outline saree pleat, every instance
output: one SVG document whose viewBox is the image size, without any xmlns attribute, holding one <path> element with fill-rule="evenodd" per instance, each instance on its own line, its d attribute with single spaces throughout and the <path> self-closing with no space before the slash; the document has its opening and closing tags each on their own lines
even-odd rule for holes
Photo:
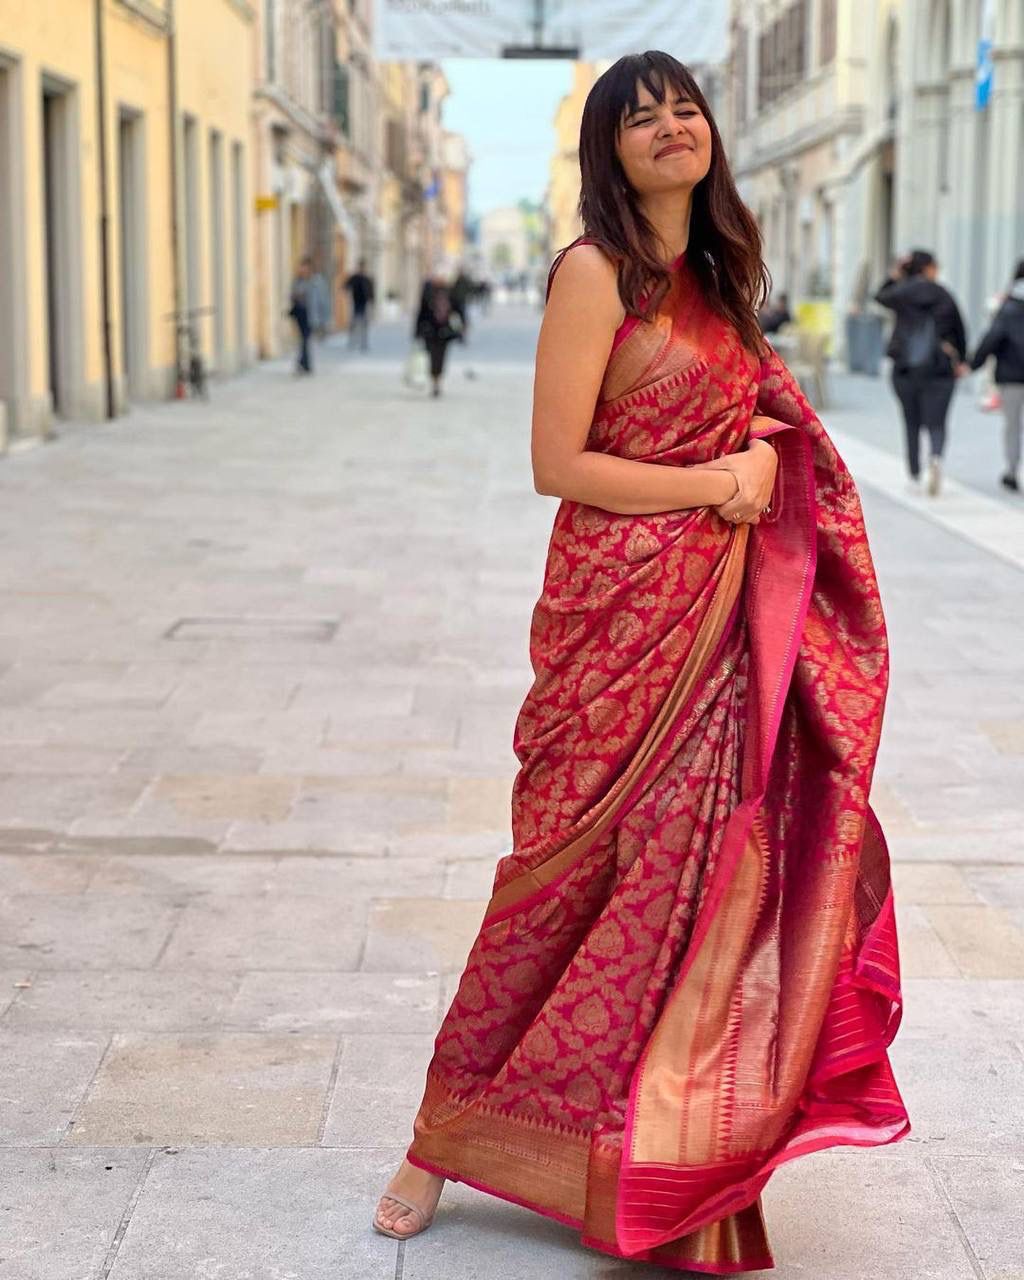
<svg viewBox="0 0 1024 1280">
<path fill-rule="evenodd" d="M 530 636 L 535 681 L 516 722 L 515 745 L 521 766 L 512 794 L 513 851 L 498 864 L 491 901 L 436 1043 L 408 1157 L 413 1163 L 539 1211 L 580 1230 L 582 1243 L 611 1255 L 720 1274 L 773 1266 L 758 1196 L 773 1169 L 790 1158 L 835 1144 L 876 1145 L 902 1138 L 910 1126 L 885 1053 L 900 1021 L 899 969 L 887 851 L 868 799 L 888 675 L 885 630 L 855 487 L 809 405 L 776 357 L 759 364 L 704 302 L 684 264 L 653 323 L 624 325 L 610 359 L 587 447 L 667 465 L 695 464 L 741 447 L 749 435 L 772 436 L 781 462 L 772 518 L 758 526 L 734 528 L 706 509 L 627 518 L 566 501 L 558 511 Z"/>
</svg>

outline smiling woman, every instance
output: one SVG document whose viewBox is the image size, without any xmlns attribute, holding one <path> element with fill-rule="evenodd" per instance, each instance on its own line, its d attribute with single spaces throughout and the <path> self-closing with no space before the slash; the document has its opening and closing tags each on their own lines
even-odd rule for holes
<svg viewBox="0 0 1024 1280">
<path fill-rule="evenodd" d="M 430 1226 L 445 1179 L 458 1180 L 576 1227 L 584 1244 L 615 1256 L 718 1275 L 772 1266 L 759 1194 L 778 1165 L 834 1144 L 868 1146 L 897 1141 L 910 1127 L 886 1054 L 900 1018 L 899 972 L 887 849 L 867 802 L 887 681 L 886 633 L 857 492 L 820 421 L 755 324 L 766 281 L 756 224 L 738 197 L 708 105 L 688 70 L 664 53 L 622 58 L 594 85 L 584 113 L 580 148 L 585 236 L 555 259 L 537 355 L 532 444 L 536 488 L 560 498 L 529 649 L 536 678 L 516 721 L 514 744 L 521 766 L 512 793 L 513 850 L 499 863 L 484 921 L 437 1039 L 407 1158 L 380 1201 L 375 1228 L 402 1239 Z"/>
</svg>

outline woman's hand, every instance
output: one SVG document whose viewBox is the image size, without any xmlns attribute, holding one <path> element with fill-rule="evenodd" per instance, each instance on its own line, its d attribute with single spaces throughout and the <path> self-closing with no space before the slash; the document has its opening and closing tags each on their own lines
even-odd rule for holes
<svg viewBox="0 0 1024 1280">
<path fill-rule="evenodd" d="M 732 523 L 758 524 L 760 518 L 770 507 L 775 484 L 778 460 L 774 447 L 765 440 L 751 440 L 745 450 L 715 460 L 705 465 L 712 468 L 728 470 L 737 481 L 737 491 L 730 500 L 716 508 L 718 515 Z"/>
</svg>

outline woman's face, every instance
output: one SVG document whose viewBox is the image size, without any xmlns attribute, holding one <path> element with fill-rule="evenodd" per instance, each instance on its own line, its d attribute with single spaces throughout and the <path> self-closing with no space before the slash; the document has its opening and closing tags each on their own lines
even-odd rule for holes
<svg viewBox="0 0 1024 1280">
<path fill-rule="evenodd" d="M 710 124 L 696 103 L 682 96 L 679 90 L 668 88 L 665 102 L 659 104 L 642 82 L 638 86 L 638 105 L 635 111 L 624 118 L 617 135 L 616 150 L 629 184 L 641 196 L 687 187 L 692 188 L 706 176 L 711 165 L 712 143 Z"/>
</svg>

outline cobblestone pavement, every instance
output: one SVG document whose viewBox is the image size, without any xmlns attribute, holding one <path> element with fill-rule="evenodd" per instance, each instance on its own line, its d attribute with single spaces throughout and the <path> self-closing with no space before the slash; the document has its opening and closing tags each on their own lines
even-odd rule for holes
<svg viewBox="0 0 1024 1280">
<path fill-rule="evenodd" d="M 448 1189 L 434 1230 L 402 1247 L 368 1231 L 374 1197 L 405 1145 L 433 1034 L 477 923 L 507 831 L 512 720 L 529 682 L 526 637 L 554 506 L 530 489 L 527 442 L 534 314 L 494 312 L 456 359 L 446 400 L 430 401 L 400 384 L 401 331 L 375 334 L 381 355 L 351 357 L 337 341 L 320 350 L 316 377 L 297 382 L 282 363 L 215 387 L 210 404 L 159 405 L 107 426 L 69 429 L 57 443 L 0 462 L 0 1096 L 1 1280 L 469 1280 L 481 1277 L 623 1280 L 664 1274 L 583 1251 L 570 1230 L 461 1187 Z M 908 1011 L 894 1057 L 917 1126 L 910 1141 L 882 1153 L 835 1152 L 797 1162 L 775 1177 L 765 1196 L 781 1278 L 1024 1278 L 1024 828 L 1022 824 L 1024 577 L 1019 563 L 959 529 L 955 494 L 928 507 L 903 495 L 891 466 L 896 417 L 880 384 L 837 378 L 830 420 L 872 477 L 863 489 L 894 642 L 894 686 L 875 796 L 897 863 Z M 964 494 L 995 502 L 1011 545 L 1024 516 L 966 471 Z"/>
</svg>

